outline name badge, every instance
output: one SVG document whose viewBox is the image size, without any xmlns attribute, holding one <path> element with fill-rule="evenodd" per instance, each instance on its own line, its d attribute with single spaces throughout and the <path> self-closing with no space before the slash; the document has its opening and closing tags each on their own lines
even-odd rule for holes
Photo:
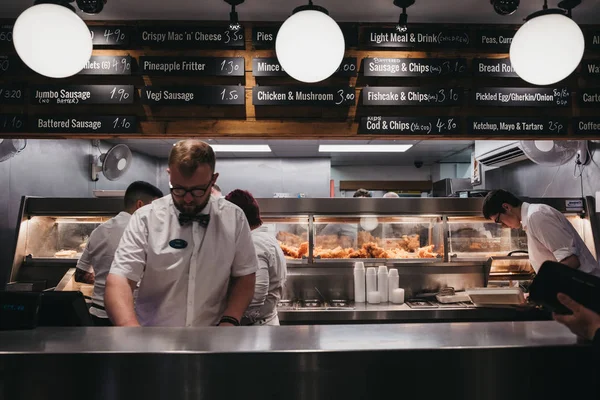
<svg viewBox="0 0 600 400">
<path fill-rule="evenodd" d="M 182 249 L 186 248 L 188 244 L 185 240 L 181 239 L 174 239 L 169 242 L 170 247 L 174 248 L 175 249 Z"/>
</svg>

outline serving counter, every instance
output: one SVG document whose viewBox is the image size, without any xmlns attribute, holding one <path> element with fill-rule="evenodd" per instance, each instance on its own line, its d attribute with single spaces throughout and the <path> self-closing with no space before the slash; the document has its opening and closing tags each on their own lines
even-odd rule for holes
<svg viewBox="0 0 600 400">
<path fill-rule="evenodd" d="M 589 345 L 580 343 L 566 328 L 554 322 L 536 322 L 464 323 L 319 326 L 196 328 L 40 328 L 29 331 L 0 332 L 0 398 L 37 400 L 50 398 L 71 399 L 264 399 L 370 399 L 390 397 L 485 399 L 524 399 L 585 398 L 596 398 L 597 356 Z"/>
</svg>

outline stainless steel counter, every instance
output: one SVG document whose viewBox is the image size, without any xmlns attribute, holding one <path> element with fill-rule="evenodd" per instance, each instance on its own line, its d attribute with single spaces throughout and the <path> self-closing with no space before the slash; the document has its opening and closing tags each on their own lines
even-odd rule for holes
<svg viewBox="0 0 600 400">
<path fill-rule="evenodd" d="M 568 394 L 567 398 L 593 393 L 598 364 L 589 346 L 580 344 L 567 329 L 553 322 L 526 322 L 359 325 L 220 328 L 41 328 L 32 331 L 0 332 L 0 398 L 13 399 L 184 399 L 353 399 L 371 399 L 391 393 L 396 397 L 417 396 L 421 398 L 502 399 L 549 399 L 560 393 Z"/>
<path fill-rule="evenodd" d="M 399 305 L 391 304 L 375 304 L 357 303 L 352 308 L 322 309 L 297 309 L 293 310 L 283 309 L 278 310 L 279 318 L 282 325 L 307 324 L 341 324 L 364 323 L 397 323 L 420 322 L 483 322 L 506 321 L 538 321 L 551 319 L 550 315 L 535 309 L 499 308 L 490 308 L 464 307 L 456 308 L 448 307 L 425 309 L 414 309 L 405 304 Z"/>
</svg>

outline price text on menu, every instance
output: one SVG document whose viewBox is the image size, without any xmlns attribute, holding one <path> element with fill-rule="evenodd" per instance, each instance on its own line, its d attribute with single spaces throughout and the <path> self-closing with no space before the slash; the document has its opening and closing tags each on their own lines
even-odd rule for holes
<svg viewBox="0 0 600 400">
<path fill-rule="evenodd" d="M 92 134 L 99 133 L 133 133 L 137 132 L 137 118 L 133 116 L 36 116 L 30 118 L 30 128 L 33 132 L 52 133 L 88 133 Z"/>
<path fill-rule="evenodd" d="M 362 117 L 358 133 L 363 134 L 409 135 L 458 135 L 461 130 L 460 122 L 457 118 L 449 117 L 394 117 L 370 116 L 368 117 Z"/>
<path fill-rule="evenodd" d="M 403 105 L 426 106 L 456 106 L 461 104 L 463 100 L 463 88 L 413 87 L 365 87 L 362 91 L 363 105 L 368 106 L 392 106 Z"/>
<path fill-rule="evenodd" d="M 132 75 L 132 56 L 92 56 L 79 75 Z"/>
<path fill-rule="evenodd" d="M 0 114 L 0 132 L 7 133 L 19 132 L 23 132 L 27 130 L 27 123 L 25 115 L 15 114 Z"/>
<path fill-rule="evenodd" d="M 150 105 L 245 105 L 245 91 L 243 86 L 226 85 L 216 85 L 214 86 L 198 86 L 194 87 L 184 86 L 145 86 L 142 90 L 141 95 L 143 104 Z"/>
<path fill-rule="evenodd" d="M 544 136 L 563 135 L 567 133 L 568 127 L 568 120 L 565 118 L 543 118 L 521 117 L 473 117 L 469 119 L 468 130 L 470 134 L 475 135 L 489 136 L 498 135 L 521 135 Z"/>
<path fill-rule="evenodd" d="M 571 103 L 571 91 L 567 88 L 516 88 L 494 87 L 486 87 L 474 89 L 472 99 L 474 105 L 481 106 L 537 107 L 568 107 Z"/>
<path fill-rule="evenodd" d="M 101 26 L 89 26 L 90 31 L 92 38 L 92 42 L 94 46 L 108 46 L 115 47 L 128 46 L 131 41 L 131 28 L 127 26 Z"/>
<path fill-rule="evenodd" d="M 467 73 L 467 64 L 466 59 L 458 58 L 449 59 L 423 58 L 364 58 L 364 76 L 383 77 L 403 77 L 426 76 L 438 76 L 461 75 Z"/>
<path fill-rule="evenodd" d="M 24 104 L 24 97 L 25 93 L 22 84 L 0 84 L 0 104 Z"/>
<path fill-rule="evenodd" d="M 29 96 L 31 104 L 48 105 L 52 104 L 67 105 L 92 104 L 132 104 L 134 101 L 134 89 L 133 85 L 36 85 L 29 88 Z"/>
<path fill-rule="evenodd" d="M 295 105 L 300 106 L 350 106 L 355 104 L 355 88 L 347 86 L 325 86 L 321 87 L 287 86 L 257 86 L 252 89 L 253 95 L 253 104 L 256 106 L 291 106 Z"/>
<path fill-rule="evenodd" d="M 15 56 L 0 55 L 0 76 L 5 75 L 12 75 L 16 73 L 19 69 L 20 64 L 20 60 Z"/>
<path fill-rule="evenodd" d="M 253 76 L 260 77 L 273 77 L 288 76 L 288 75 L 279 63 L 277 58 L 273 57 L 274 58 L 254 58 L 252 70 L 253 72 Z M 358 70 L 356 57 L 348 57 L 343 59 L 341 64 L 337 71 L 334 74 L 334 76 L 356 76 Z"/>
<path fill-rule="evenodd" d="M 178 26 L 176 27 L 142 27 L 138 28 L 137 37 L 137 44 L 141 46 L 151 46 L 154 48 L 186 48 L 225 49 L 231 48 L 242 49 L 245 47 L 244 36 L 244 29 L 237 30 L 230 30 L 223 27 L 214 27 Z"/>
<path fill-rule="evenodd" d="M 151 56 L 142 56 L 139 60 L 140 73 L 144 75 L 148 75 L 189 76 L 244 76 L 244 57 L 173 57 Z"/>
</svg>

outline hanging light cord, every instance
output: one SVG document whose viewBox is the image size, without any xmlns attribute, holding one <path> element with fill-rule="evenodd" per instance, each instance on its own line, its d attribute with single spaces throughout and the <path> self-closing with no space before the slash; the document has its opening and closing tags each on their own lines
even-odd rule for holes
<svg viewBox="0 0 600 400">
<path fill-rule="evenodd" d="M 548 8 L 547 0 L 544 0 L 543 10 L 547 10 Z"/>
</svg>

